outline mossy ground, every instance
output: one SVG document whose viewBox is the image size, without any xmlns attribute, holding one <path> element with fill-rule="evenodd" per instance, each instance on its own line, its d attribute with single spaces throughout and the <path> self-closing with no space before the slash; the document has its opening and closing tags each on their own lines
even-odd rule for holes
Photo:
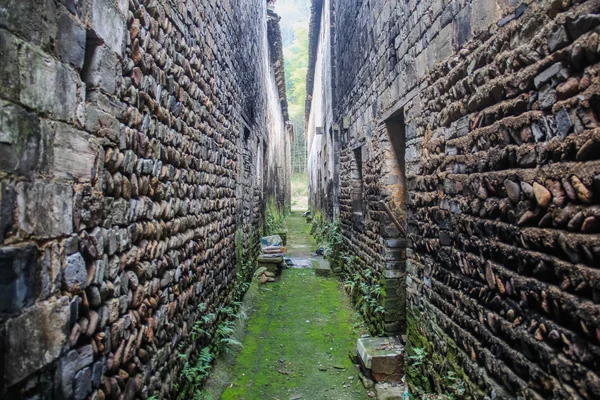
<svg viewBox="0 0 600 400">
<path fill-rule="evenodd" d="M 367 399 L 367 392 L 359 382 L 358 373 L 349 358 L 349 353 L 354 350 L 356 340 L 364 330 L 336 278 L 316 276 L 313 269 L 285 269 L 276 282 L 260 287 L 255 309 L 249 321 L 247 334 L 243 342 L 244 346 L 236 361 L 230 384 L 221 398 L 239 400 L 268 399 Z M 308 256 L 316 244 L 308 235 L 310 227 L 296 210 L 286 221 L 288 232 L 288 249 L 293 257 Z"/>
<path fill-rule="evenodd" d="M 310 234 L 311 224 L 306 222 L 306 218 L 302 217 L 303 211 L 293 211 L 286 219 L 284 223 L 284 227 L 287 231 L 287 256 L 293 258 L 300 257 L 311 258 L 311 255 L 314 255 L 317 247 L 317 242 Z"/>
</svg>

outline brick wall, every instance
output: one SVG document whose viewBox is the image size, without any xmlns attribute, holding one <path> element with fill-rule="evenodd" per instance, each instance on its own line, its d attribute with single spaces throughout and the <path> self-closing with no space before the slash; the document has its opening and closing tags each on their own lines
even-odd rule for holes
<svg viewBox="0 0 600 400">
<path fill-rule="evenodd" d="M 600 306 L 598 297 L 600 170 L 597 151 L 600 147 L 597 128 L 599 2 L 496 2 L 492 0 L 459 1 L 359 2 L 340 0 L 335 2 L 334 122 L 343 127 L 341 137 L 340 207 L 347 247 L 360 259 L 365 272 L 397 275 L 406 291 L 405 321 L 410 355 L 413 347 L 425 348 L 431 368 L 409 372 L 411 388 L 448 393 L 456 389 L 457 376 L 469 397 L 540 398 L 595 398 L 600 396 L 599 359 Z M 362 162 L 362 214 L 352 205 L 358 152 Z M 387 204 L 397 220 L 407 225 L 407 242 L 381 204 Z M 399 136 L 405 142 L 402 157 L 393 152 Z"/>
<path fill-rule="evenodd" d="M 266 2 L 257 0 L 207 2 L 172 0 L 72 0 L 0 1 L 0 367 L 2 374 L 0 397 L 31 399 L 130 399 L 172 393 L 184 367 L 183 353 L 193 365 L 201 348 L 215 345 L 206 339 L 191 340 L 192 325 L 209 311 L 217 316 L 207 329 L 212 330 L 225 317 L 221 311 L 239 293 L 239 282 L 245 278 L 236 267 L 236 230 L 239 254 L 251 259 L 263 216 L 263 199 L 289 190 L 287 121 L 284 87 L 275 77 L 282 75 L 280 56 L 272 57 L 278 30 L 268 38 Z M 265 171 L 283 171 L 275 183 L 263 188 Z M 287 151 L 267 159 L 262 155 L 287 142 Z"/>
</svg>

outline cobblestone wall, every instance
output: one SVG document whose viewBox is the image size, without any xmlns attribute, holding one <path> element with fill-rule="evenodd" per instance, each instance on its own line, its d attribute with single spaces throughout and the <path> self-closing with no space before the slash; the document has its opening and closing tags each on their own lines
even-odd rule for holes
<svg viewBox="0 0 600 400">
<path fill-rule="evenodd" d="M 282 59 L 273 55 L 279 30 L 267 35 L 267 3 L 263 0 L 225 1 L 141 0 L 0 0 L 0 367 L 2 377 L 0 397 L 8 399 L 142 399 L 154 393 L 171 399 L 185 362 L 180 353 L 193 365 L 201 348 L 214 345 L 207 340 L 191 340 L 193 324 L 208 312 L 217 315 L 206 328 L 211 332 L 225 317 L 221 311 L 239 294 L 240 272 L 236 267 L 236 230 L 238 234 L 237 254 L 251 257 L 263 217 L 263 198 L 280 193 L 289 193 L 289 143 L 285 126 L 287 115 L 282 74 Z M 263 186 L 266 170 L 281 174 L 275 183 Z M 270 146 L 285 146 L 277 157 L 263 158 Z"/>
<path fill-rule="evenodd" d="M 598 122 L 598 42 L 600 2 L 594 1 L 528 1 L 460 0 L 359 2 L 338 0 L 335 5 L 334 121 L 342 127 L 340 204 L 346 243 L 363 262 L 364 268 L 395 271 L 406 283 L 408 348 L 424 347 L 433 366 L 425 377 L 409 379 L 410 387 L 450 393 L 459 380 L 470 397 L 593 399 L 600 395 L 599 236 L 600 176 Z M 390 244 L 392 237 L 403 238 L 382 208 L 381 200 L 390 206 L 397 220 L 407 225 L 406 277 L 402 258 L 402 239 Z M 402 157 L 392 152 L 398 141 L 405 143 Z M 358 191 L 363 205 L 355 205 Z M 406 204 L 397 202 L 406 192 Z"/>
</svg>

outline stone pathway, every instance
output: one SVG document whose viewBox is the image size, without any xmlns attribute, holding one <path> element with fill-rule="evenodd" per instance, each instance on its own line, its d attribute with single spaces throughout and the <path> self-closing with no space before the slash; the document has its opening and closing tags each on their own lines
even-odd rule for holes
<svg viewBox="0 0 600 400">
<path fill-rule="evenodd" d="M 354 349 L 356 340 L 364 330 L 342 289 L 337 278 L 316 276 L 314 270 L 309 268 L 285 269 L 276 282 L 260 287 L 256 308 L 249 321 L 243 348 L 237 359 L 230 385 L 221 398 L 230 400 L 297 399 L 368 399 L 367 392 L 362 386 L 358 378 L 358 373 L 348 356 Z M 288 232 L 288 255 L 296 262 L 310 267 L 312 257 L 316 244 L 310 235 L 310 225 L 306 223 L 301 211 L 296 211 L 285 221 Z"/>
</svg>

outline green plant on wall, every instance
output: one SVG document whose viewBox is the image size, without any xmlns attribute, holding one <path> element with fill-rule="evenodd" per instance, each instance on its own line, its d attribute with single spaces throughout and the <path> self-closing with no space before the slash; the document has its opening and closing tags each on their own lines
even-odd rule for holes
<svg viewBox="0 0 600 400">
<path fill-rule="evenodd" d="M 248 231 L 248 236 L 247 251 L 245 255 L 244 250 L 244 234 L 242 229 L 236 230 L 235 237 L 236 267 L 236 278 L 233 289 L 233 302 L 240 301 L 249 288 L 256 265 L 256 260 L 258 253 L 256 246 L 255 234 L 251 225 Z"/>
<path fill-rule="evenodd" d="M 279 209 L 277 205 L 273 196 L 270 196 L 266 204 L 265 214 L 265 218 L 264 235 L 266 236 L 274 234 L 281 230 L 283 227 L 283 222 L 286 216 L 286 212 Z"/>
<path fill-rule="evenodd" d="M 385 296 L 385 279 L 379 269 L 367 267 L 350 251 L 345 248 L 341 222 L 339 218 L 328 224 L 321 213 L 317 211 L 312 217 L 311 235 L 320 243 L 324 250 L 324 254 L 332 266 L 333 270 L 340 273 L 344 288 L 352 300 L 355 307 L 368 326 L 371 334 L 380 335 L 384 334 L 385 321 L 384 323 L 385 310 L 383 303 Z"/>
<path fill-rule="evenodd" d="M 182 370 L 181 375 L 186 385 L 186 387 L 183 393 L 191 393 L 197 399 L 201 399 L 202 385 L 210 370 L 214 356 L 209 346 L 206 346 L 200 352 L 198 358 L 194 363 L 190 362 L 187 355 L 183 354 L 179 354 L 179 358 L 185 360 L 184 366 Z"/>
<path fill-rule="evenodd" d="M 422 314 L 414 309 L 409 309 L 407 313 L 407 326 L 408 344 L 406 348 L 408 356 L 408 367 L 406 371 L 406 380 L 412 394 L 417 398 L 421 398 L 425 394 L 440 393 L 438 399 L 453 399 L 460 400 L 470 398 L 485 398 L 485 393 L 481 392 L 470 380 L 459 362 L 457 355 L 459 351 L 455 342 L 442 332 L 436 330 L 437 334 L 442 336 L 441 340 L 446 344 L 444 354 L 437 350 L 433 342 L 428 339 L 426 333 L 432 330 L 430 326 L 423 324 Z"/>
</svg>

